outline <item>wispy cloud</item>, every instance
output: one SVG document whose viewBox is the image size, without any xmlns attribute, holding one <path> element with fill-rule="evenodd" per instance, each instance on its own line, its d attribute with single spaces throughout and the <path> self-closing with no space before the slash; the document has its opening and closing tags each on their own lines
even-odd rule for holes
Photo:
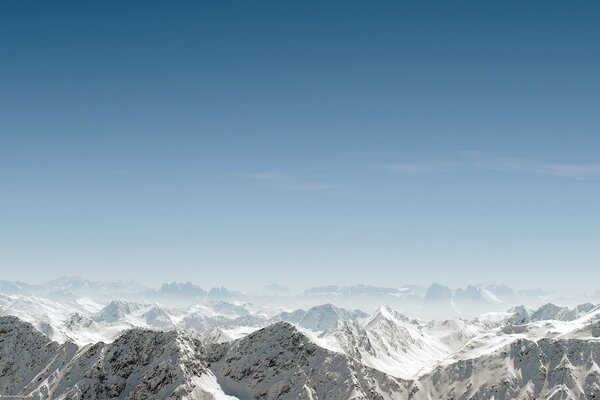
<svg viewBox="0 0 600 400">
<path fill-rule="evenodd" d="M 336 185 L 325 181 L 326 176 L 320 175 L 296 175 L 287 173 L 270 171 L 263 171 L 261 172 L 231 174 L 227 176 L 242 179 L 269 182 L 283 189 L 298 191 L 315 191 L 329 189 Z"/>
<path fill-rule="evenodd" d="M 398 162 L 383 164 L 379 164 L 374 167 L 388 172 L 402 174 L 426 174 L 443 172 L 458 168 L 462 163 L 451 161 L 424 161 L 420 162 Z"/>
<path fill-rule="evenodd" d="M 478 164 L 482 168 L 498 171 L 520 173 L 537 174 L 576 179 L 591 179 L 600 177 L 600 163 L 553 163 L 529 160 L 511 159 L 490 159 Z"/>
<path fill-rule="evenodd" d="M 230 174 L 231 177 L 246 179 L 266 181 L 285 181 L 290 179 L 289 175 L 277 172 L 255 172 L 251 173 Z"/>
<path fill-rule="evenodd" d="M 336 186 L 334 184 L 326 183 L 315 182 L 303 181 L 293 181 L 282 185 L 285 188 L 290 190 L 305 191 L 314 191 L 330 189 Z"/>
<path fill-rule="evenodd" d="M 446 160 L 411 162 L 396 162 L 376 165 L 376 168 L 392 173 L 401 174 L 429 174 L 447 172 L 455 170 L 486 170 L 510 173 L 535 174 L 574 179 L 589 179 L 600 178 L 600 163 L 558 163 L 527 159 L 492 157 L 484 154 L 472 152 L 464 152 L 462 158 L 455 160 Z"/>
</svg>

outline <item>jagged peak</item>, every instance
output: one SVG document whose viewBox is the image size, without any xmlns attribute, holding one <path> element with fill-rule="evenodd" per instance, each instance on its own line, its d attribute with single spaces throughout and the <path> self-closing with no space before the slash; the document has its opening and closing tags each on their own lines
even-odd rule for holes
<svg viewBox="0 0 600 400">
<path fill-rule="evenodd" d="M 378 325 L 382 324 L 382 323 L 395 325 L 398 326 L 402 324 L 403 316 L 399 314 L 394 311 L 389 307 L 385 305 L 381 305 L 364 323 L 365 329 L 371 329 Z"/>
<path fill-rule="evenodd" d="M 308 337 L 294 325 L 288 322 L 280 321 L 267 326 L 256 331 L 238 340 L 240 342 L 244 342 L 251 343 L 255 342 L 284 341 L 293 337 L 301 337 L 308 341 Z"/>
</svg>

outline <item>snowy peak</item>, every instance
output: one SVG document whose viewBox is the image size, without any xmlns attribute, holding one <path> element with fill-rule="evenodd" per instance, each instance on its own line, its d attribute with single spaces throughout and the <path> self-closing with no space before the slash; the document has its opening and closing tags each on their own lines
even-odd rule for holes
<svg viewBox="0 0 600 400">
<path fill-rule="evenodd" d="M 510 322 L 515 325 L 524 324 L 534 321 L 546 321 L 550 320 L 569 321 L 573 321 L 590 313 L 597 308 L 596 306 L 590 303 L 581 304 L 574 307 L 561 307 L 552 303 L 548 303 L 541 306 L 535 311 L 528 310 L 525 306 L 512 307 L 509 312 L 513 314 Z"/>
<path fill-rule="evenodd" d="M 250 315 L 250 311 L 246 308 L 246 304 L 237 302 L 231 302 L 219 301 L 217 302 L 210 303 L 210 307 L 216 312 L 223 315 L 230 317 L 237 317 Z"/>
<path fill-rule="evenodd" d="M 282 321 L 289 322 L 295 324 L 299 324 L 305 316 L 307 312 L 306 310 L 302 309 L 297 309 L 297 310 L 290 312 L 282 312 L 273 317 L 273 321 Z"/>
<path fill-rule="evenodd" d="M 364 363 L 364 364 L 396 377 L 408 379 L 412 377 L 421 370 L 438 362 L 459 348 L 470 339 L 484 330 L 480 325 L 459 320 L 453 320 L 436 323 L 422 323 L 417 320 L 410 319 L 386 306 L 382 306 L 368 318 L 362 321 L 347 321 L 339 322 L 333 327 L 325 332 L 319 337 L 324 346 L 341 352 Z"/>
<path fill-rule="evenodd" d="M 558 316 L 558 314 L 564 311 L 563 308 L 557 306 L 551 303 L 549 303 L 542 306 L 537 310 L 531 314 L 530 319 L 534 321 L 554 319 Z"/>
<path fill-rule="evenodd" d="M 142 309 L 142 305 L 119 300 L 113 300 L 106 306 L 96 314 L 92 316 L 92 319 L 97 322 L 113 323 L 125 320 L 127 316 L 138 310 Z"/>
<path fill-rule="evenodd" d="M 368 315 L 358 310 L 351 311 L 336 307 L 331 304 L 323 304 L 325 305 L 316 306 L 309 309 L 299 323 L 300 326 L 307 329 L 315 331 L 323 331 L 331 327 L 339 320 L 348 320 L 366 317 Z"/>
<path fill-rule="evenodd" d="M 170 316 L 162 309 L 160 307 L 154 306 L 144 313 L 142 317 L 148 326 L 159 328 L 169 328 L 175 326 Z"/>
<path fill-rule="evenodd" d="M 410 319 L 403 315 L 393 310 L 389 306 L 381 305 L 366 321 L 366 326 L 372 325 L 378 321 L 384 319 L 382 320 L 390 321 L 397 325 L 401 325 L 400 321 L 409 323 Z"/>
<path fill-rule="evenodd" d="M 310 308 L 308 311 L 301 309 L 290 312 L 282 312 L 273 317 L 272 321 L 283 321 L 296 324 L 303 328 L 314 331 L 324 331 L 335 325 L 336 322 L 342 320 L 349 320 L 363 318 L 369 315 L 359 310 L 355 310 L 351 311 L 328 304 L 324 304 Z"/>
</svg>

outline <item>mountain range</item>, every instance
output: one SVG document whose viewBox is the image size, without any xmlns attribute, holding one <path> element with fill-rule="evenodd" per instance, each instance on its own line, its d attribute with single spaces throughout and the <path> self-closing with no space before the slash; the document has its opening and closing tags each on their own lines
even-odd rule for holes
<svg viewBox="0 0 600 400">
<path fill-rule="evenodd" d="M 284 295 L 278 287 L 269 304 L 251 299 L 265 300 L 265 295 L 247 295 L 222 288 L 205 291 L 190 283 L 167 284 L 153 291 L 134 283 L 101 284 L 82 280 L 59 279 L 43 286 L 3 281 L 0 294 L 0 398 L 75 399 L 339 399 L 591 399 L 600 397 L 600 306 L 592 302 L 569 306 L 546 303 L 538 306 L 533 303 L 510 306 L 508 299 L 530 298 L 504 285 L 472 285 L 456 291 L 435 283 L 428 288 L 411 287 L 388 289 L 365 286 L 313 288 L 300 295 Z M 473 303 L 495 305 L 474 317 L 455 316 L 439 319 L 410 315 L 390 305 L 381 305 L 375 308 L 344 308 L 341 302 L 329 302 L 290 309 L 277 299 L 289 297 L 304 298 L 309 305 L 316 299 L 354 297 L 358 300 L 405 297 L 422 298 L 421 313 L 434 306 L 464 307 Z M 103 300 L 116 292 L 120 297 Z M 141 293 L 150 297 L 134 299 Z"/>
<path fill-rule="evenodd" d="M 600 302 L 600 292 L 567 297 L 555 292 L 541 289 L 515 290 L 502 283 L 495 283 L 472 285 L 454 289 L 434 282 L 428 288 L 417 285 L 398 285 L 398 287 L 379 287 L 360 284 L 353 286 L 327 286 L 310 288 L 298 293 L 292 293 L 286 287 L 275 284 L 267 285 L 261 292 L 247 293 L 220 287 L 204 289 L 190 282 L 181 283 L 177 282 L 165 283 L 157 289 L 149 288 L 135 282 L 97 282 L 77 277 L 63 277 L 43 284 L 34 285 L 21 282 L 0 281 L 0 293 L 7 295 L 22 295 L 37 296 L 62 302 L 83 297 L 102 303 L 117 299 L 126 300 L 139 303 L 158 303 L 169 306 L 186 307 L 201 302 L 212 301 L 243 302 L 270 307 L 274 303 L 286 309 L 305 308 L 328 303 L 347 309 L 375 310 L 382 304 L 386 304 L 407 315 L 426 318 L 474 317 L 484 312 L 505 310 L 513 306 L 525 305 L 531 307 L 537 307 L 550 302 L 566 305 L 575 305 L 588 302 Z"/>
</svg>

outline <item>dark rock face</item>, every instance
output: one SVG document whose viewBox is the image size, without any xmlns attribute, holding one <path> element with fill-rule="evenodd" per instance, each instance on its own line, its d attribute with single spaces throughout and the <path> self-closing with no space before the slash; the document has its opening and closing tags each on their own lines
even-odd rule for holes
<svg viewBox="0 0 600 400">
<path fill-rule="evenodd" d="M 316 345 L 290 324 L 281 321 L 233 343 L 218 346 L 215 350 L 209 365 L 221 384 L 233 394 L 245 398 L 277 399 L 281 398 L 290 399 L 304 398 L 323 399 L 376 399 L 405 397 L 407 384 L 376 370 L 366 367 L 355 360 L 344 355 L 326 350 Z"/>
<path fill-rule="evenodd" d="M 202 347 L 199 341 L 173 331 L 164 332 L 136 329 L 128 331 L 110 344 L 99 343 L 81 348 L 70 342 L 61 345 L 50 340 L 31 325 L 13 317 L 0 317 L 0 395 L 31 396 L 39 398 L 90 399 L 114 398 L 131 399 L 164 398 L 170 397 L 179 398 L 192 391 L 191 377 L 203 375 L 206 371 Z"/>
</svg>

